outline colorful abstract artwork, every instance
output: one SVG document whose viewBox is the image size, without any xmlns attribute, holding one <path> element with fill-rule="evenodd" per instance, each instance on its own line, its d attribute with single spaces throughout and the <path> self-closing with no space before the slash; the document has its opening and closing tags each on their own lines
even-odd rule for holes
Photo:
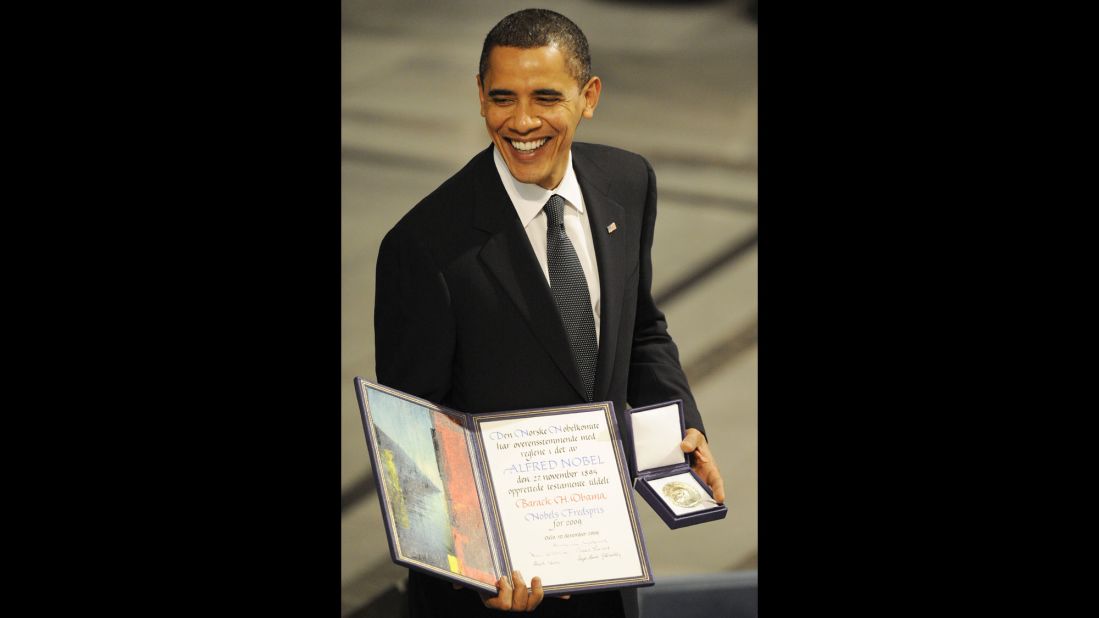
<svg viewBox="0 0 1099 618">
<path fill-rule="evenodd" d="M 493 561 L 467 446 L 465 432 L 458 419 L 375 388 L 367 388 L 368 404 L 381 462 L 378 472 L 384 483 L 399 553 L 402 557 L 492 585 L 495 581 Z"/>
</svg>

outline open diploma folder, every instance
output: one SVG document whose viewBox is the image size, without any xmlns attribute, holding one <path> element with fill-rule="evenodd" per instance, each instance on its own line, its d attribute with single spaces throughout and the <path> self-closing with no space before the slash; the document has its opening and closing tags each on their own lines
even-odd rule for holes
<svg viewBox="0 0 1099 618">
<path fill-rule="evenodd" d="M 651 585 L 653 581 L 649 560 L 631 494 L 631 487 L 611 402 L 478 414 L 462 413 L 356 377 L 355 384 L 393 562 L 494 594 L 497 579 L 518 569 L 527 580 L 539 576 L 546 596 L 594 590 Z"/>
</svg>

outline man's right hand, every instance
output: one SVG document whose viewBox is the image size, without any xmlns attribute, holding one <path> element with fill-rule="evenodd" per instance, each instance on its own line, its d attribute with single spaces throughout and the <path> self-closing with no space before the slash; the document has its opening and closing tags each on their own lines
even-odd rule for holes
<svg viewBox="0 0 1099 618">
<path fill-rule="evenodd" d="M 532 579 L 532 587 L 528 590 L 521 575 L 518 571 L 513 571 L 513 578 L 519 585 L 513 589 L 507 578 L 501 577 L 496 583 L 498 593 L 496 597 L 489 597 L 486 593 L 478 591 L 485 606 L 494 609 L 516 612 L 531 612 L 540 604 L 544 597 L 540 578 L 536 576 Z M 452 582 L 452 587 L 457 590 L 464 587 L 459 584 Z M 562 595 L 559 599 L 566 600 L 570 599 L 571 595 Z"/>
<path fill-rule="evenodd" d="M 482 601 L 486 607 L 503 611 L 520 612 L 531 612 L 543 601 L 543 591 L 540 578 L 536 576 L 532 579 L 529 590 L 520 572 L 516 570 L 511 573 L 514 586 L 503 576 L 496 582 L 497 596 L 489 597 L 487 593 L 479 591 Z"/>
</svg>

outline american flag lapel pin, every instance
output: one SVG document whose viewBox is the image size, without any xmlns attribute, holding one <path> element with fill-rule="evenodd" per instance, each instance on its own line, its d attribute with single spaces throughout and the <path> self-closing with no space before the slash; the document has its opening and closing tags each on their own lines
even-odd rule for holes
<svg viewBox="0 0 1099 618">
<path fill-rule="evenodd" d="M 617 228 L 617 227 L 615 222 L 611 222 L 607 227 L 608 234 L 610 234 L 614 233 Z"/>
</svg>

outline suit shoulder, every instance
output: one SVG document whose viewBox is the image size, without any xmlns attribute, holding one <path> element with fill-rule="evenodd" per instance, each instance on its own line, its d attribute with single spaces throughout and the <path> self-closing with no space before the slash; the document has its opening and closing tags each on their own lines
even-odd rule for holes
<svg viewBox="0 0 1099 618">
<path fill-rule="evenodd" d="M 586 157 L 597 166 L 616 170 L 619 174 L 624 169 L 635 168 L 639 170 L 651 169 L 649 162 L 641 155 L 616 147 L 599 144 L 577 142 L 573 144 L 574 152 Z"/>
<path fill-rule="evenodd" d="M 471 224 L 478 193 L 477 186 L 485 181 L 477 177 L 489 170 L 495 174 L 490 147 L 472 158 L 465 166 L 445 181 L 403 215 L 384 237 L 380 251 L 389 253 L 411 251 L 427 255 L 439 266 L 445 266 L 456 256 L 461 254 L 478 234 Z"/>
<path fill-rule="evenodd" d="M 473 158 L 464 166 L 416 204 L 396 223 L 390 233 L 412 234 L 430 239 L 436 233 L 444 233 L 460 220 L 468 220 L 470 210 L 474 202 L 475 186 L 475 168 L 485 153 L 483 152 Z"/>
</svg>

